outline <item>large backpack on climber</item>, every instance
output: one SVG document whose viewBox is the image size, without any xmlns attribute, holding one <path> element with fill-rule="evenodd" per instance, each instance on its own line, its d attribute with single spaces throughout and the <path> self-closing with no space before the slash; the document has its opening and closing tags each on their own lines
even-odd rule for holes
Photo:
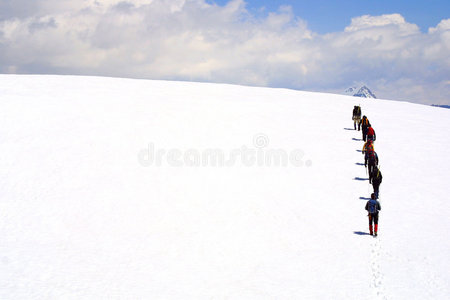
<svg viewBox="0 0 450 300">
<path fill-rule="evenodd" d="M 373 141 L 372 140 L 368 140 L 363 146 L 362 150 L 362 154 L 366 154 L 365 153 L 370 151 L 374 151 Z"/>
<path fill-rule="evenodd" d="M 361 122 L 363 126 L 370 126 L 370 123 L 367 117 L 365 116 L 364 115 Z"/>
<path fill-rule="evenodd" d="M 368 160 L 369 164 L 373 165 L 377 165 L 378 163 L 377 155 L 375 151 L 373 150 L 373 146 L 372 149 L 367 151 L 368 156 Z"/>
<path fill-rule="evenodd" d="M 374 166 L 373 172 L 372 181 L 374 183 L 380 184 L 382 181 L 382 176 L 381 172 L 377 166 Z"/>
<path fill-rule="evenodd" d="M 360 106 L 354 106 L 353 113 L 353 120 L 359 120 L 361 117 L 361 110 Z"/>
<path fill-rule="evenodd" d="M 368 201 L 368 205 L 367 209 L 370 215 L 371 214 L 376 214 L 378 212 L 377 205 L 377 201 L 374 199 L 372 199 Z"/>
</svg>

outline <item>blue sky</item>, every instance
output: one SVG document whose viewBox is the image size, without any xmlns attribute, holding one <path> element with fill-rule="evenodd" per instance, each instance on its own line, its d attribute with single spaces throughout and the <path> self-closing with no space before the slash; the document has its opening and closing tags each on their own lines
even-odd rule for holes
<svg viewBox="0 0 450 300">
<path fill-rule="evenodd" d="M 338 1 L 308 0 L 304 1 L 202 0 L 0 0 L 0 73 L 27 74 L 67 74 L 210 82 L 272 87 L 334 93 L 343 93 L 348 87 L 366 84 L 379 98 L 401 100 L 427 104 L 450 104 L 450 1 L 437 0 L 421 1 L 356 0 Z"/>
<path fill-rule="evenodd" d="M 308 26 L 312 31 L 323 34 L 331 32 L 342 31 L 350 22 L 352 18 L 367 14 L 372 15 L 377 15 L 399 13 L 405 18 L 407 22 L 413 23 L 418 25 L 422 31 L 427 31 L 429 27 L 434 27 L 442 20 L 450 17 L 450 0 L 426 0 L 428 1 L 406 0 L 401 1 L 395 0 L 342 0 L 338 1 L 324 0 L 246 0 L 248 10 L 256 14 L 275 11 L 282 5 L 288 5 L 292 7 L 294 14 L 307 22 Z M 213 0 L 208 2 L 220 5 L 225 5 L 229 0 Z"/>
</svg>

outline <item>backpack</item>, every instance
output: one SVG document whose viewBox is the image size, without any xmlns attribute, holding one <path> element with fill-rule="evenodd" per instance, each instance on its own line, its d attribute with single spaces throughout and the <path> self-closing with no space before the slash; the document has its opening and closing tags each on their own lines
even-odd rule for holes
<svg viewBox="0 0 450 300">
<path fill-rule="evenodd" d="M 375 166 L 372 175 L 373 173 L 372 179 L 372 183 L 379 184 L 381 184 L 382 180 L 382 175 L 379 169 Z"/>
<path fill-rule="evenodd" d="M 368 210 L 369 214 L 374 214 L 378 212 L 377 207 L 377 201 L 373 199 L 372 199 L 368 201 Z"/>
<path fill-rule="evenodd" d="M 369 164 L 376 164 L 376 154 L 374 150 L 373 151 L 373 147 L 371 150 L 368 150 L 368 158 Z"/>
<path fill-rule="evenodd" d="M 377 166 L 374 166 L 372 172 L 372 176 L 373 180 L 379 180 L 380 174 L 380 172 Z"/>
<path fill-rule="evenodd" d="M 372 170 L 373 177 L 372 175 L 373 179 L 374 178 L 378 177 L 378 173 L 379 171 L 377 166 L 374 166 Z"/>
<path fill-rule="evenodd" d="M 360 118 L 361 114 L 361 110 L 359 106 L 354 106 L 353 113 L 353 117 L 356 118 Z"/>
</svg>

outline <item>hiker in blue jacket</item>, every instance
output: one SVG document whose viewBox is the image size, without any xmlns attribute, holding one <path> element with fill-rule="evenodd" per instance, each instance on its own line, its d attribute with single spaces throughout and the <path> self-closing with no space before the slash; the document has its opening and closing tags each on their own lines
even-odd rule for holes
<svg viewBox="0 0 450 300">
<path fill-rule="evenodd" d="M 372 235 L 377 236 L 378 227 L 379 211 L 381 210 L 381 206 L 378 200 L 376 200 L 375 195 L 373 192 L 371 195 L 371 199 L 367 202 L 365 208 L 368 212 L 369 221 L 369 225 L 370 235 Z M 375 224 L 374 228 L 374 232 L 372 226 L 373 222 Z"/>
</svg>

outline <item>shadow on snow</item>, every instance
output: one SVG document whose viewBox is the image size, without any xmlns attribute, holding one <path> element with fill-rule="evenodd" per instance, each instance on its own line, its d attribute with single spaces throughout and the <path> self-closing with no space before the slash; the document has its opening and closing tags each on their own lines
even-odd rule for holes
<svg viewBox="0 0 450 300">
<path fill-rule="evenodd" d="M 357 165 L 364 166 L 364 163 L 356 162 L 358 163 L 354 163 Z"/>
<path fill-rule="evenodd" d="M 352 131 L 356 129 L 350 128 L 344 128 L 344 130 L 352 130 Z"/>
<path fill-rule="evenodd" d="M 354 234 L 359 235 L 371 235 L 369 233 L 358 231 L 354 231 Z"/>
<path fill-rule="evenodd" d="M 364 141 L 362 139 L 352 138 L 352 140 L 357 141 Z"/>
<path fill-rule="evenodd" d="M 367 178 L 356 177 L 352 180 L 365 181 L 370 180 Z"/>
</svg>

